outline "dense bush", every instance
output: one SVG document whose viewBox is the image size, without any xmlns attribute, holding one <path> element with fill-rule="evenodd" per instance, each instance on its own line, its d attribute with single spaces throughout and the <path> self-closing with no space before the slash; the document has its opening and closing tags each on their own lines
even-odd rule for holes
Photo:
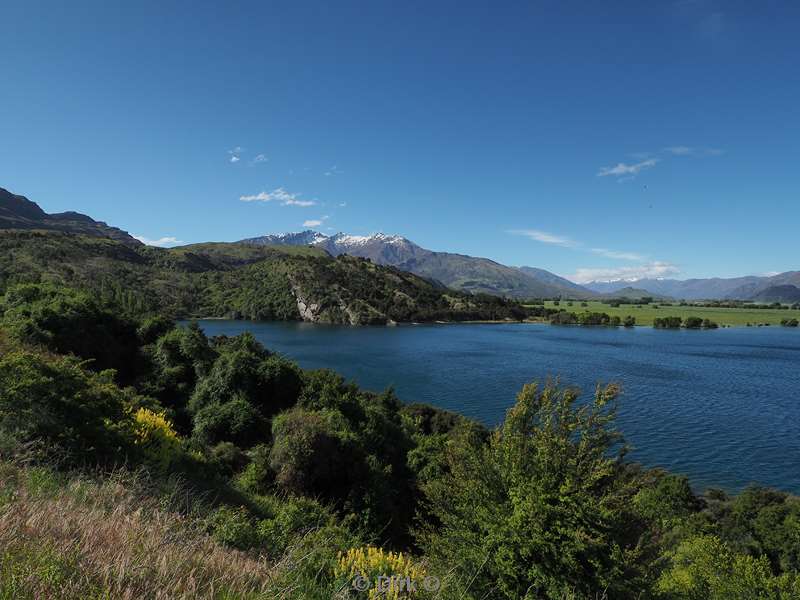
<svg viewBox="0 0 800 600">
<path fill-rule="evenodd" d="M 278 597 L 334 598 L 353 571 L 396 566 L 443 577 L 442 599 L 512 598 L 547 599 L 611 597 L 620 599 L 797 598 L 800 591 L 800 498 L 754 486 L 733 497 L 713 490 L 699 497 L 684 477 L 631 464 L 615 423 L 616 387 L 599 388 L 589 400 L 554 384 L 525 386 L 502 424 L 492 432 L 465 417 L 424 405 L 403 405 L 392 391 L 369 393 L 329 370 L 305 371 L 261 346 L 251 335 L 208 339 L 197 326 L 176 328 L 168 318 L 120 318 L 126 333 L 116 340 L 121 356 L 135 356 L 128 388 L 113 371 L 97 371 L 93 348 L 83 347 L 77 327 L 89 313 L 103 320 L 120 313 L 68 290 L 26 285 L 2 301 L 9 309 L 0 324 L 0 452 L 5 457 L 37 445 L 59 459 L 55 466 L 95 470 L 122 462 L 140 468 L 159 504 L 181 511 L 180 521 L 197 519 L 216 542 L 242 551 L 241 557 L 264 556 L 293 568 L 281 571 Z M 559 313 L 560 320 L 613 325 L 604 313 Z M 0 583 L 5 581 L 23 559 L 0 552 Z M 8 478 L 0 461 L 0 497 L 4 508 L 18 496 L 4 488 Z M 185 480 L 188 492 L 175 494 L 175 480 Z M 104 590 L 102 577 L 84 595 Z M 162 548 L 175 543 L 165 532 Z M 7 523 L 0 517 L 0 542 Z M 400 560 L 395 550 L 412 551 Z M 67 317 L 57 319 L 62 303 Z M 102 326 L 90 335 L 103 337 Z M 661 326 L 675 323 L 667 316 Z"/>
<path fill-rule="evenodd" d="M 656 317 L 653 322 L 653 327 L 659 329 L 676 329 L 681 327 L 682 321 L 681 317 L 664 317 L 662 318 Z"/>
<path fill-rule="evenodd" d="M 94 373 L 84 369 L 79 360 L 71 357 L 51 357 L 27 350 L 14 350 L 0 356 L 0 428 L 5 435 L 20 444 L 41 440 L 47 449 L 73 463 L 85 460 L 105 462 L 124 461 L 133 440 L 126 435 L 131 419 L 126 410 L 135 407 L 141 400 L 130 390 L 122 390 L 113 383 L 113 372 Z"/>
</svg>

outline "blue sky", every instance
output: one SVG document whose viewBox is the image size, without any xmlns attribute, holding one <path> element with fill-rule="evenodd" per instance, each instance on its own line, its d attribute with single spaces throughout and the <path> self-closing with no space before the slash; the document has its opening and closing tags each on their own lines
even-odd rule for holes
<svg viewBox="0 0 800 600">
<path fill-rule="evenodd" d="M 327 233 L 400 233 L 425 247 L 489 257 L 507 264 L 537 266 L 580 280 L 638 275 L 692 277 L 756 274 L 800 268 L 798 247 L 800 127 L 800 42 L 796 41 L 800 3 L 690 0 L 670 2 L 266 2 L 47 2 L 6 0 L 0 12 L 0 185 L 37 201 L 46 211 L 79 210 L 151 240 L 234 240 L 266 233 L 314 228 Z"/>
</svg>

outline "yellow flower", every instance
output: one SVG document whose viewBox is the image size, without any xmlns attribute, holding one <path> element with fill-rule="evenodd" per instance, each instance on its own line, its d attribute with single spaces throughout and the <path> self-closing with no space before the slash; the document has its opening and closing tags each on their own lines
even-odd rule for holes
<svg viewBox="0 0 800 600">
<path fill-rule="evenodd" d="M 142 448 L 146 456 L 159 466 L 166 467 L 173 461 L 180 449 L 180 440 L 171 423 L 165 416 L 164 412 L 157 413 L 146 408 L 139 408 L 133 418 L 133 425 L 134 443 Z"/>
<path fill-rule="evenodd" d="M 371 600 L 397 600 L 414 598 L 415 594 L 401 583 L 414 583 L 418 587 L 426 575 L 426 571 L 423 566 L 415 563 L 411 557 L 401 552 L 388 552 L 372 545 L 360 548 L 353 548 L 345 552 L 340 552 L 333 574 L 338 578 L 357 579 L 370 582 L 367 597 Z M 394 585 L 390 585 L 388 590 L 379 588 L 379 578 L 390 578 Z"/>
</svg>

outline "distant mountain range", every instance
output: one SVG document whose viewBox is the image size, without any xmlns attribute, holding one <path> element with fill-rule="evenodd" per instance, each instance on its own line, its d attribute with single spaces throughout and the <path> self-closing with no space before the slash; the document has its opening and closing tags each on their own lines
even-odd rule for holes
<svg viewBox="0 0 800 600">
<path fill-rule="evenodd" d="M 392 266 L 439 282 L 453 289 L 475 293 L 485 293 L 518 298 L 538 298 L 567 297 L 579 299 L 594 297 L 595 293 L 566 279 L 542 269 L 530 267 L 510 267 L 485 258 L 428 250 L 401 236 L 380 233 L 368 236 L 357 236 L 340 233 L 329 236 L 310 230 L 302 232 L 272 235 L 246 239 L 240 242 L 251 245 L 309 245 L 322 248 L 334 256 L 345 254 L 369 259 L 376 264 Z"/>
<path fill-rule="evenodd" d="M 49 230 L 82 234 L 94 237 L 100 237 L 109 238 L 129 246 L 141 246 L 142 243 L 123 230 L 110 226 L 103 222 L 96 221 L 87 215 L 75 212 L 67 212 L 51 214 L 47 214 L 35 203 L 22 196 L 13 194 L 6 189 L 0 188 L 0 229 Z"/>
<path fill-rule="evenodd" d="M 772 276 L 750 276 L 734 278 L 716 278 L 683 280 L 669 279 L 653 279 L 625 280 L 606 282 L 590 282 L 585 286 L 592 291 L 608 295 L 630 286 L 649 291 L 653 294 L 688 300 L 721 299 L 751 300 L 765 302 L 787 301 L 780 298 L 793 293 L 783 286 L 795 287 L 800 285 L 800 271 L 790 271 Z"/>
<path fill-rule="evenodd" d="M 311 230 L 301 232 L 242 239 L 241 244 L 252 246 L 310 246 L 324 250 L 332 256 L 347 255 L 366 258 L 379 265 L 392 266 L 454 289 L 474 293 L 485 293 L 516 298 L 566 298 L 581 299 L 619 297 L 638 298 L 649 295 L 661 300 L 667 298 L 693 300 L 714 299 L 733 299 L 763 302 L 800 302 L 800 271 L 791 271 L 771 276 L 757 276 L 679 280 L 673 279 L 646 279 L 588 283 L 582 286 L 543 269 L 532 267 L 510 267 L 485 258 L 428 250 L 401 236 L 380 234 L 368 236 L 357 236 L 340 233 L 330 236 Z M 76 212 L 48 214 L 35 203 L 0 187 L 0 230 L 43 230 L 110 239 L 129 247 L 139 247 L 143 244 L 125 231 Z"/>
</svg>

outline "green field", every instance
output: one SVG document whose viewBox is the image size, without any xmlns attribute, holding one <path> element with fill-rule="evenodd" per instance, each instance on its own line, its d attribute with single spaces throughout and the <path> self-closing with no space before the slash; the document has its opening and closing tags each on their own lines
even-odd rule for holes
<svg viewBox="0 0 800 600">
<path fill-rule="evenodd" d="M 623 304 L 618 307 L 613 307 L 598 301 L 585 301 L 585 308 L 580 301 L 571 301 L 573 306 L 569 306 L 570 301 L 561 301 L 559 307 L 571 312 L 579 313 L 587 311 L 596 312 L 604 312 L 612 316 L 624 317 L 630 315 L 636 317 L 636 324 L 651 326 L 654 318 L 659 317 L 678 316 L 685 320 L 688 316 L 696 316 L 704 319 L 708 318 L 721 326 L 745 326 L 749 323 L 754 326 L 761 325 L 780 325 L 782 319 L 793 318 L 800 320 L 800 310 L 788 310 L 769 308 L 762 309 L 750 308 L 715 308 L 695 306 L 661 306 L 658 302 L 648 305 Z M 554 307 L 553 301 L 548 301 L 544 303 L 548 307 Z"/>
</svg>

